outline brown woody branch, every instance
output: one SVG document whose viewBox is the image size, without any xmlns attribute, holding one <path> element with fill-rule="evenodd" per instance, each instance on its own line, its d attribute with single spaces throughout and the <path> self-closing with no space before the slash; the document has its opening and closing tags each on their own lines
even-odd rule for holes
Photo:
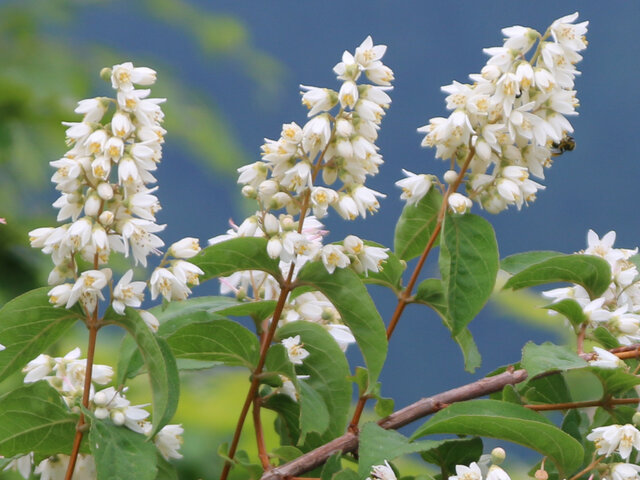
<svg viewBox="0 0 640 480">
<path fill-rule="evenodd" d="M 422 399 L 380 420 L 377 424 L 386 429 L 397 429 L 425 416 L 437 412 L 452 403 L 473 399 L 499 391 L 506 385 L 519 383 L 527 379 L 527 372 L 521 369 L 513 371 L 507 371 L 498 375 L 481 379 L 463 386 Z M 264 473 L 261 480 L 282 480 L 296 476 L 320 466 L 332 455 L 337 452 L 346 453 L 355 451 L 358 446 L 358 436 L 352 432 L 348 432 L 340 437 L 297 458 L 290 462 Z"/>
</svg>

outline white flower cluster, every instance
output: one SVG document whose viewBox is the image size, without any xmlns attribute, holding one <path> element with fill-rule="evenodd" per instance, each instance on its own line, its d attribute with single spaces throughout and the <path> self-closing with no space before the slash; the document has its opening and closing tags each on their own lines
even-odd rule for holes
<svg viewBox="0 0 640 480">
<path fill-rule="evenodd" d="M 260 210 L 226 233 L 209 240 L 212 245 L 235 237 L 259 237 L 267 239 L 267 253 L 271 258 L 278 259 L 284 276 L 293 268 L 293 278 L 304 264 L 310 261 L 322 261 L 328 272 L 333 273 L 336 268 L 351 268 L 359 273 L 378 272 L 387 258 L 387 249 L 368 245 L 356 236 L 350 235 L 340 244 L 323 245 L 323 237 L 328 233 L 319 219 L 326 216 L 330 206 L 348 221 L 378 211 L 381 194 L 364 185 L 367 176 L 376 174 L 383 161 L 375 143 L 381 121 L 391 100 L 386 92 L 390 90 L 393 72 L 381 62 L 387 46 L 373 44 L 371 37 L 367 37 L 353 54 L 345 51 L 334 71 L 342 84 L 339 91 L 318 87 L 302 86 L 302 103 L 309 108 L 309 121 L 302 127 L 294 123 L 284 124 L 278 141 L 266 139 L 262 149 L 262 160 L 240 168 L 238 183 L 243 184 L 242 194 L 259 202 Z M 325 296 L 317 292 L 310 292 L 288 300 L 283 316 L 283 323 L 304 319 L 325 325 L 343 349 L 355 340 L 348 328 L 341 324 L 339 315 Z M 244 271 L 221 279 L 221 294 L 232 293 L 242 300 L 252 293 L 254 299 L 275 299 L 280 293 L 280 286 L 270 275 L 259 271 Z M 357 83 L 365 77 L 372 83 Z M 282 209 L 286 211 L 278 214 L 271 213 Z M 335 116 L 329 112 L 337 107 Z M 325 185 L 319 185 L 320 177 Z"/>
<path fill-rule="evenodd" d="M 611 425 L 595 428 L 586 438 L 594 443 L 598 455 L 604 455 L 609 456 L 615 452 L 619 454 L 623 460 L 628 460 L 631 454 L 633 448 L 640 451 L 640 431 L 634 426 L 630 424 L 624 425 Z"/>
<path fill-rule="evenodd" d="M 476 462 L 472 462 L 469 466 L 461 465 L 456 465 L 456 475 L 452 476 L 449 476 L 449 480 L 483 480 L 483 478 L 486 480 L 510 480 L 510 476 L 500 467 L 496 465 L 491 465 L 486 473 L 486 477 L 484 476 L 480 466 Z"/>
<path fill-rule="evenodd" d="M 417 131 L 426 134 L 421 146 L 436 147 L 436 157 L 461 164 L 472 153 L 469 168 L 470 174 L 466 183 L 468 199 L 475 199 L 481 207 L 492 213 L 497 213 L 514 204 L 519 210 L 524 203 L 534 201 L 537 190 L 545 187 L 530 179 L 530 175 L 544 179 L 544 167 L 550 167 L 554 143 L 559 144 L 573 129 L 566 116 L 575 115 L 578 104 L 573 88 L 575 76 L 579 74 L 574 65 L 582 59 L 579 52 L 587 47 L 585 38 L 588 22 L 573 24 L 579 13 L 574 13 L 554 21 L 544 35 L 531 28 L 520 26 L 509 27 L 502 30 L 506 38 L 502 47 L 492 47 L 484 50 L 490 57 L 480 74 L 471 74 L 472 85 L 455 82 L 441 88 L 446 94 L 447 109 L 453 112 L 446 118 L 436 117 Z M 428 178 L 405 172 L 409 177 L 396 183 L 404 190 L 402 198 L 415 202 L 427 192 L 431 183 Z M 472 203 L 450 197 L 451 208 L 459 213 L 465 211 Z M 537 48 L 529 60 L 525 56 L 537 42 Z"/>
<path fill-rule="evenodd" d="M 553 299 L 554 303 L 567 299 L 575 300 L 581 307 L 589 322 L 589 327 L 594 328 L 601 326 L 607 328 L 617 339 L 622 345 L 629 345 L 640 341 L 640 281 L 638 281 L 638 269 L 629 259 L 638 252 L 638 247 L 632 250 L 613 248 L 616 235 L 614 231 L 609 232 L 600 239 L 593 230 L 589 230 L 587 238 L 588 244 L 587 249 L 578 253 L 597 256 L 607 261 L 610 265 L 612 274 L 610 286 L 600 297 L 592 300 L 586 290 L 582 286 L 577 285 L 549 290 L 542 293 L 545 297 Z M 605 353 L 600 353 L 601 360 L 605 358 Z"/>
<path fill-rule="evenodd" d="M 98 268 L 107 263 L 112 251 L 122 253 L 126 257 L 131 253 L 136 264 L 146 266 L 149 253 L 159 254 L 164 242 L 155 234 L 166 227 L 156 223 L 155 214 L 162 208 L 154 193 L 157 189 L 148 186 L 156 182 L 153 173 L 161 159 L 164 130 L 161 125 L 164 115 L 160 107 L 165 99 L 149 98 L 150 89 L 136 89 L 135 85 L 149 86 L 155 82 L 156 71 L 124 62 L 102 72 L 110 75 L 112 87 L 116 90 L 115 98 L 100 97 L 80 101 L 75 112 L 84 115 L 82 122 L 67 122 L 67 144 L 71 147 L 61 159 L 49 163 L 57 169 L 52 179 L 61 195 L 52 205 L 59 209 L 57 221 L 71 221 L 58 227 L 39 228 L 30 232 L 31 245 L 50 255 L 55 266 L 49 276 L 49 285 L 56 285 L 49 293 L 52 304 L 69 308 L 79 301 L 89 313 L 94 311 L 99 300 L 104 300 L 103 289 L 112 282 L 110 268 Z M 169 300 L 184 299 L 190 292 L 187 284 L 197 284 L 197 276 L 203 271 L 183 260 L 176 260 L 167 268 L 157 268 L 151 280 L 151 292 L 154 299 L 160 294 Z M 122 315 L 126 306 L 139 307 L 143 299 L 145 282 L 132 282 L 133 271 L 128 271 L 113 290 L 113 308 Z M 179 259 L 188 258 L 198 252 L 197 240 L 188 238 L 173 245 L 169 252 Z M 91 270 L 79 271 L 78 257 L 94 266 Z M 111 105 L 115 108 L 112 116 L 105 116 Z M 75 283 L 66 283 L 71 278 Z"/>
<path fill-rule="evenodd" d="M 89 396 L 90 407 L 99 420 L 109 418 L 116 426 L 124 426 L 137 433 L 149 435 L 152 429 L 152 423 L 146 420 L 150 413 L 142 408 L 149 405 L 132 405 L 124 395 L 126 388 L 121 392 L 110 386 L 96 392 L 95 385 L 103 386 L 111 382 L 114 370 L 108 366 L 94 364 L 92 370 L 92 383 Z M 28 383 L 44 380 L 57 390 L 69 408 L 75 408 L 81 403 L 85 379 L 86 359 L 80 359 L 80 349 L 76 348 L 62 357 L 53 357 L 43 354 L 30 361 L 23 370 L 26 375 L 23 382 Z M 183 429 L 181 425 L 165 425 L 153 438 L 156 446 L 165 459 L 183 457 L 178 451 L 182 442 Z M 41 475 L 41 480 L 64 480 L 69 460 L 69 455 L 60 454 L 42 460 L 35 468 L 33 473 Z M 97 479 L 94 460 L 91 455 L 79 454 L 73 478 Z M 26 479 L 30 477 L 33 465 L 33 453 L 13 458 L 5 468 L 16 470 Z"/>
</svg>

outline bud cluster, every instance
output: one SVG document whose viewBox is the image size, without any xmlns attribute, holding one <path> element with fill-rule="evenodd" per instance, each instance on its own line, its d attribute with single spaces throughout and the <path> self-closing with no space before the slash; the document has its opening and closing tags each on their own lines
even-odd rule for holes
<svg viewBox="0 0 640 480">
<path fill-rule="evenodd" d="M 156 182 L 153 173 L 161 159 L 165 131 L 161 125 L 164 115 L 159 105 L 166 99 L 149 98 L 150 89 L 137 89 L 135 85 L 148 86 L 155 82 L 156 72 L 146 67 L 135 67 L 130 63 L 124 63 L 102 71 L 103 77 L 109 78 L 116 93 L 114 98 L 99 97 L 80 101 L 75 112 L 84 115 L 81 122 L 65 122 L 67 143 L 70 147 L 63 158 L 49 163 L 57 169 L 52 178 L 61 196 L 52 205 L 59 209 L 57 220 L 66 223 L 57 227 L 38 228 L 30 232 L 31 245 L 50 255 L 55 266 L 49 276 L 49 284 L 55 286 L 49 293 L 51 304 L 70 308 L 79 301 L 87 313 L 93 313 L 99 301 L 104 300 L 103 289 L 112 285 L 112 271 L 108 268 L 99 268 L 108 262 L 112 252 L 120 252 L 127 258 L 131 253 L 136 264 L 147 265 L 148 254 L 159 254 L 164 243 L 156 234 L 166 226 L 157 224 L 155 215 L 162 208 L 154 193 L 158 188 L 148 186 Z M 200 269 L 181 259 L 189 258 L 198 252 L 197 240 L 188 238 L 172 246 L 169 253 L 178 259 L 165 268 L 159 267 L 151 277 L 151 292 L 154 299 L 161 293 L 167 300 L 184 299 L 190 292 L 187 284 L 197 284 Z M 133 271 L 129 270 L 113 289 L 112 306 L 117 313 L 123 314 L 125 306 L 139 307 L 143 301 L 145 282 L 132 282 Z M 92 268 L 81 268 L 82 262 L 87 262 Z M 150 325 L 158 322 L 148 317 Z"/>
<path fill-rule="evenodd" d="M 466 192 L 469 197 L 490 213 L 497 213 L 514 204 L 519 210 L 522 205 L 535 200 L 536 192 L 545 187 L 530 179 L 530 175 L 544 179 L 544 168 L 550 167 L 555 149 L 574 130 L 566 117 L 577 114 L 578 101 L 573 90 L 575 76 L 579 74 L 574 65 L 582 59 L 579 52 L 587 47 L 585 38 L 588 22 L 572 23 L 579 17 L 576 13 L 555 20 L 543 35 L 531 28 L 520 26 L 509 27 L 502 30 L 506 38 L 502 47 L 485 48 L 484 52 L 491 56 L 479 74 L 471 74 L 472 85 L 455 82 L 441 89 L 448 94 L 446 98 L 447 107 L 452 113 L 446 118 L 441 117 L 433 118 L 417 131 L 426 134 L 421 145 L 436 148 L 436 157 L 462 165 L 469 159 Z M 431 183 L 408 172 L 409 177 L 396 183 L 403 189 L 403 198 L 416 203 L 428 189 Z M 471 202 L 464 202 L 459 198 L 450 198 L 450 207 L 456 212 L 464 212 L 471 206 Z M 537 47 L 530 59 L 525 58 L 537 42 Z"/>
</svg>

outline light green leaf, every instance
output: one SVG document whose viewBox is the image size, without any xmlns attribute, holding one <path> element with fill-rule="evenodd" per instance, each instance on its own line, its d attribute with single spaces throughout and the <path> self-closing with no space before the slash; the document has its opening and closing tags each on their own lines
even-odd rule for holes
<svg viewBox="0 0 640 480">
<path fill-rule="evenodd" d="M 258 361 L 259 353 L 259 342 L 254 334 L 238 323 L 225 319 L 218 319 L 204 323 L 194 323 L 181 328 L 167 338 L 168 343 L 177 358 L 185 358 L 204 361 L 218 361 L 230 366 L 244 366 L 250 369 L 254 368 Z"/>
<path fill-rule="evenodd" d="M 566 282 L 578 284 L 584 287 L 592 299 L 598 297 L 607 289 L 611 282 L 611 272 L 609 264 L 604 259 L 589 255 L 574 254 L 568 255 L 556 256 L 535 264 L 517 273 L 506 282 L 504 288 L 518 289 L 545 284 L 559 282 Z"/>
<path fill-rule="evenodd" d="M 351 330 L 361 351 L 368 369 L 370 385 L 375 384 L 385 361 L 387 350 L 387 343 L 385 326 L 366 288 L 356 273 L 349 269 L 336 269 L 333 274 L 328 273 L 322 262 L 310 262 L 305 265 L 298 274 L 297 282 L 302 285 L 311 285 L 324 294 L 339 312 L 342 320 Z"/>
<path fill-rule="evenodd" d="M 560 256 L 564 255 L 562 253 L 553 251 L 532 251 L 530 252 L 520 253 L 509 256 L 503 259 L 500 264 L 501 269 L 511 274 L 515 274 L 531 266 L 554 257 Z"/>
<path fill-rule="evenodd" d="M 441 279 L 426 279 L 419 284 L 414 299 L 415 302 L 424 304 L 429 306 L 439 314 L 445 326 L 451 331 L 452 327 L 450 323 L 450 319 L 447 314 L 447 307 L 444 295 L 444 290 Z M 472 335 L 468 328 L 464 328 L 460 333 L 452 337 L 458 344 L 462 352 L 465 364 L 465 370 L 472 373 L 481 365 L 482 359 Z"/>
<path fill-rule="evenodd" d="M 521 362 L 521 367 L 527 370 L 530 379 L 541 373 L 549 371 L 565 371 L 569 369 L 581 368 L 586 366 L 587 362 L 566 346 L 561 346 L 546 342 L 541 345 L 537 345 L 532 342 L 528 342 L 523 348 L 523 356 Z"/>
<path fill-rule="evenodd" d="M 293 446 L 289 445 L 283 445 L 272 450 L 272 455 L 280 459 L 284 463 L 291 461 L 303 455 L 303 452 L 299 449 Z"/>
<path fill-rule="evenodd" d="M 495 400 L 474 400 L 465 402 L 455 403 L 436 414 L 416 431 L 412 438 L 416 438 L 431 434 L 462 434 L 496 438 L 513 442 L 533 449 L 552 460 L 561 472 L 563 478 L 574 472 L 583 462 L 584 452 L 581 444 L 569 435 L 558 428 L 543 416 L 519 405 Z"/>
<path fill-rule="evenodd" d="M 619 369 L 606 369 L 598 367 L 587 367 L 587 370 L 592 372 L 600 381 L 602 384 L 605 394 L 612 395 L 621 394 L 640 384 L 640 377 L 623 371 Z"/>
<path fill-rule="evenodd" d="M 572 299 L 566 299 L 544 306 L 543 308 L 557 312 L 565 316 L 574 327 L 578 327 L 589 320 L 578 302 Z"/>
<path fill-rule="evenodd" d="M 526 403 L 534 403 L 553 404 L 571 402 L 572 400 L 569 390 L 563 375 L 559 374 L 544 376 L 530 380 L 522 387 L 523 395 L 527 399 Z"/>
<path fill-rule="evenodd" d="M 299 443 L 304 443 L 308 434 L 314 432 L 321 436 L 326 431 L 329 426 L 330 415 L 323 398 L 318 392 L 303 380 L 298 382 L 300 389 L 300 396 L 299 400 L 300 408 L 300 436 Z"/>
<path fill-rule="evenodd" d="M 178 480 L 178 473 L 176 468 L 161 455 L 159 451 L 156 451 L 157 469 L 157 474 L 154 480 Z"/>
<path fill-rule="evenodd" d="M 153 442 L 148 442 L 145 435 L 134 432 L 123 426 L 117 426 L 108 421 L 102 421 L 92 418 L 89 439 L 91 450 L 95 460 L 98 480 L 133 478 L 137 480 L 155 480 L 158 472 L 157 463 L 157 450 Z"/>
<path fill-rule="evenodd" d="M 42 287 L 28 292 L 15 298 L 4 305 L 0 310 L 0 343 L 7 348 L 0 352 L 0 381 L 21 369 L 27 364 L 60 338 L 70 327 L 83 318 L 80 309 L 76 305 L 73 309 L 57 308 L 49 304 L 48 292 L 51 287 Z"/>
<path fill-rule="evenodd" d="M 149 376 L 152 394 L 153 408 L 153 429 L 150 435 L 154 435 L 171 420 L 177 407 L 179 392 L 179 383 L 178 372 L 175 359 L 165 340 L 152 333 L 142 319 L 137 310 L 127 307 L 123 316 L 119 315 L 110 308 L 104 316 L 104 323 L 118 325 L 125 329 L 134 339 L 141 353 Z"/>
<path fill-rule="evenodd" d="M 44 457 L 58 453 L 66 453 L 71 452 L 78 416 L 71 413 L 58 392 L 46 382 L 40 381 L 35 383 L 19 387 L 0 398 L 0 452 L 7 457 L 26 454 L 32 451 L 36 454 Z"/>
<path fill-rule="evenodd" d="M 437 217 L 441 207 L 442 197 L 436 189 L 432 188 L 427 195 L 420 200 L 416 205 L 406 205 L 396 225 L 394 240 L 394 250 L 396 255 L 401 259 L 407 261 L 412 259 L 421 255 L 437 225 Z"/>
<path fill-rule="evenodd" d="M 616 337 L 612 335 L 610 331 L 604 327 L 600 326 L 593 331 L 593 335 L 596 340 L 602 344 L 605 349 L 611 349 L 615 348 L 620 347 L 620 344 Z"/>
<path fill-rule="evenodd" d="M 346 427 L 350 406 L 352 391 L 351 383 L 349 379 L 349 367 L 344 355 L 331 335 L 320 325 L 304 321 L 295 321 L 280 327 L 277 333 L 279 339 L 299 335 L 303 344 L 309 355 L 297 369 L 298 373 L 311 375 L 309 379 L 305 380 L 323 399 L 327 409 L 331 414 L 329 418 L 329 425 L 323 435 L 316 439 L 316 434 L 308 434 L 308 443 L 317 446 L 343 434 Z"/>
<path fill-rule="evenodd" d="M 498 249 L 492 225 L 483 218 L 472 214 L 458 215 L 446 215 L 443 227 L 439 263 L 443 284 L 449 321 L 453 335 L 458 335 L 480 311 L 487 301 L 494 287 L 499 265 Z"/>
<path fill-rule="evenodd" d="M 384 429 L 374 422 L 369 422 L 364 424 L 360 432 L 358 473 L 361 478 L 366 477 L 370 472 L 372 466 L 383 464 L 385 460 L 389 462 L 402 455 L 427 450 L 436 447 L 441 442 L 432 441 L 409 442 L 409 439 L 395 430 L 388 430 Z"/>
<path fill-rule="evenodd" d="M 323 467 L 321 473 L 321 480 L 332 480 L 335 473 L 339 472 L 342 468 L 342 462 L 341 460 L 342 456 L 341 452 L 336 452 L 328 458 Z"/>
<path fill-rule="evenodd" d="M 200 277 L 201 282 L 215 277 L 226 276 L 238 271 L 251 270 L 259 270 L 271 274 L 277 281 L 282 281 L 278 260 L 270 258 L 267 253 L 267 239 L 255 237 L 239 237 L 209 246 L 202 250 L 197 256 L 188 260 L 203 270 L 204 275 Z"/>
</svg>

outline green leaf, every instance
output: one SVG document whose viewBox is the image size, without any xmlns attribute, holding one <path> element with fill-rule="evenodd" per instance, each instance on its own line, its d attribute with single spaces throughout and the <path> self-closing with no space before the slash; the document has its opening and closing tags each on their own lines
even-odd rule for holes
<svg viewBox="0 0 640 480">
<path fill-rule="evenodd" d="M 495 400 L 474 400 L 465 402 L 455 403 L 436 414 L 416 431 L 412 438 L 416 438 L 431 434 L 446 433 L 484 436 L 506 440 L 531 448 L 550 458 L 563 474 L 570 474 L 582 465 L 584 453 L 581 444 L 569 435 L 558 428 L 541 415 L 519 405 Z"/>
<path fill-rule="evenodd" d="M 385 326 L 366 288 L 356 273 L 349 269 L 336 269 L 333 274 L 328 273 L 322 262 L 310 262 L 303 267 L 297 277 L 297 282 L 303 285 L 312 285 L 326 296 L 338 311 L 344 324 L 350 328 L 359 346 L 369 372 L 370 386 L 376 382 L 386 358 L 387 350 L 387 342 Z"/>
<path fill-rule="evenodd" d="M 156 450 L 157 470 L 157 474 L 154 480 L 178 480 L 178 473 L 176 468 L 161 455 L 159 451 Z"/>
<path fill-rule="evenodd" d="M 382 418 L 389 416 L 394 410 L 394 400 L 391 398 L 385 398 L 379 397 L 375 405 L 374 410 L 377 415 Z"/>
<path fill-rule="evenodd" d="M 421 457 L 428 462 L 439 466 L 444 478 L 448 475 L 455 473 L 455 465 L 469 465 L 470 463 L 478 461 L 483 452 L 483 443 L 481 439 L 477 437 L 471 438 L 467 438 L 444 441 L 438 445 L 431 449 L 421 452 Z"/>
<path fill-rule="evenodd" d="M 595 339 L 606 349 L 611 349 L 615 348 L 620 347 L 619 341 L 613 336 L 609 330 L 604 327 L 598 326 L 592 333 Z"/>
<path fill-rule="evenodd" d="M 301 450 L 293 446 L 288 445 L 284 445 L 276 448 L 271 452 L 274 456 L 278 458 L 284 463 L 291 461 L 301 456 L 303 453 Z"/>
<path fill-rule="evenodd" d="M 569 390 L 563 375 L 557 374 L 533 379 L 527 382 L 523 389 L 523 394 L 526 398 L 528 403 L 532 403 L 553 404 L 571 402 L 572 400 Z"/>
<path fill-rule="evenodd" d="M 565 316 L 574 327 L 578 327 L 584 323 L 588 322 L 588 319 L 579 303 L 572 299 L 565 299 L 545 306 L 542 308 L 555 311 Z"/>
<path fill-rule="evenodd" d="M 109 309 L 104 316 L 104 323 L 118 325 L 125 329 L 134 339 L 141 353 L 149 376 L 153 403 L 153 429 L 149 436 L 154 435 L 171 420 L 177 407 L 179 394 L 179 378 L 175 359 L 165 340 L 152 333 L 142 319 L 137 310 L 127 307 L 124 315 L 118 315 L 113 309 Z"/>
<path fill-rule="evenodd" d="M 506 282 L 504 288 L 518 289 L 545 284 L 559 282 L 566 282 L 578 284 L 584 287 L 592 299 L 598 297 L 607 289 L 611 282 L 611 272 L 609 264 L 604 259 L 589 255 L 574 254 L 557 256 L 533 265 L 517 273 Z"/>
<path fill-rule="evenodd" d="M 602 384 L 605 394 L 614 395 L 621 394 L 640 384 L 640 377 L 623 371 L 619 369 L 606 369 L 598 367 L 587 367 L 587 370 L 593 373 L 599 379 Z"/>
<path fill-rule="evenodd" d="M 341 458 L 342 458 L 341 452 L 336 452 L 328 458 L 323 467 L 321 473 L 321 480 L 332 480 L 334 474 L 341 470 L 342 466 Z"/>
<path fill-rule="evenodd" d="M 396 255 L 401 259 L 407 261 L 412 259 L 421 255 L 436 227 L 438 214 L 440 210 L 442 202 L 442 197 L 436 189 L 432 188 L 427 195 L 420 200 L 416 205 L 406 205 L 396 225 L 394 240 L 394 250 Z"/>
<path fill-rule="evenodd" d="M 259 270 L 271 274 L 278 282 L 282 281 L 278 260 L 270 258 L 266 251 L 267 239 L 254 237 L 239 237 L 209 246 L 202 250 L 200 254 L 188 260 L 203 270 L 204 275 L 199 278 L 202 282 L 216 277 L 227 276 L 234 272 L 248 270 Z"/>
<path fill-rule="evenodd" d="M 501 269 L 511 274 L 515 274 L 531 266 L 552 258 L 563 255 L 562 253 L 553 251 L 531 251 L 512 255 L 505 258 L 501 261 L 500 266 Z"/>
<path fill-rule="evenodd" d="M 300 436 L 299 443 L 304 443 L 308 434 L 314 432 L 321 435 L 326 431 L 329 426 L 329 421 L 330 417 L 329 412 L 322 396 L 314 389 L 303 380 L 299 381 L 300 393 L 300 397 L 299 401 L 300 407 Z"/>
<path fill-rule="evenodd" d="M 176 358 L 186 358 L 204 361 L 217 361 L 229 366 L 244 366 L 250 369 L 254 368 L 258 361 L 259 355 L 259 343 L 255 335 L 243 326 L 233 321 L 225 319 L 219 319 L 204 323 L 194 323 L 181 328 L 166 339 Z"/>
<path fill-rule="evenodd" d="M 414 299 L 415 302 L 424 304 L 429 306 L 439 314 L 445 326 L 450 330 L 453 330 L 447 312 L 447 305 L 444 296 L 444 288 L 441 280 L 437 279 L 426 279 L 419 284 Z M 481 365 L 482 359 L 472 335 L 468 328 L 464 328 L 460 333 L 453 338 L 459 346 L 463 355 L 465 366 L 465 370 L 472 373 Z"/>
<path fill-rule="evenodd" d="M 587 362 L 566 346 L 559 346 L 546 341 L 541 345 L 537 345 L 532 342 L 528 342 L 523 349 L 523 356 L 521 362 L 521 367 L 527 370 L 530 379 L 541 373 L 549 371 L 565 371 L 569 369 L 581 368 L 586 366 Z"/>
<path fill-rule="evenodd" d="M 331 477 L 332 479 L 333 480 L 360 480 L 360 478 L 358 474 L 353 470 L 346 468 L 335 474 Z"/>
<path fill-rule="evenodd" d="M 384 429 L 374 422 L 369 422 L 364 424 L 360 432 L 359 455 L 359 461 L 358 472 L 360 477 L 363 478 L 370 473 L 372 466 L 383 464 L 385 460 L 389 462 L 402 455 L 427 450 L 433 448 L 439 444 L 439 442 L 431 441 L 409 442 L 409 439 L 395 430 L 388 430 Z"/>
<path fill-rule="evenodd" d="M 153 442 L 148 442 L 145 435 L 134 432 L 123 426 L 116 426 L 110 422 L 97 420 L 93 417 L 89 434 L 89 439 L 91 450 L 95 460 L 98 480 L 133 478 L 141 480 L 155 480 L 158 472 L 157 464 L 157 450 Z"/>
<path fill-rule="evenodd" d="M 58 392 L 45 381 L 40 381 L 35 383 L 20 387 L 0 397 L 0 452 L 7 457 L 26 454 L 33 451 L 38 455 L 45 457 L 54 454 L 71 452 L 78 416 L 71 413 Z"/>
<path fill-rule="evenodd" d="M 441 236 L 441 245 L 439 261 L 440 272 L 443 280 L 444 294 L 447 306 L 447 313 L 453 336 L 458 335 L 479 312 L 487 301 L 493 290 L 499 265 L 498 249 L 493 229 L 487 220 L 473 214 L 453 215 L 448 214 L 445 219 Z"/>
<path fill-rule="evenodd" d="M 387 251 L 388 256 L 387 260 L 383 263 L 382 268 L 379 272 L 369 272 L 366 274 L 359 274 L 364 283 L 381 285 L 389 288 L 396 293 L 400 292 L 402 289 L 402 276 L 406 267 L 406 263 L 401 261 L 393 252 Z M 365 241 L 365 245 L 385 248 L 384 246 L 375 242 Z"/>
<path fill-rule="evenodd" d="M 51 287 L 42 287 L 28 292 L 15 298 L 4 305 L 0 310 L 0 343 L 7 348 L 0 352 L 0 382 L 24 367 L 30 361 L 40 354 L 48 347 L 59 339 L 70 327 L 83 318 L 79 306 L 68 310 L 64 308 L 56 308 L 49 303 L 48 293 Z"/>
<path fill-rule="evenodd" d="M 311 377 L 306 381 L 322 398 L 330 415 L 328 428 L 314 446 L 324 443 L 344 433 L 347 424 L 352 392 L 352 387 L 349 378 L 349 366 L 343 353 L 331 335 L 320 325 L 304 321 L 295 321 L 280 327 L 277 334 L 280 339 L 300 335 L 303 344 L 309 355 L 297 369 L 300 374 L 307 374 Z M 312 440 L 314 435 L 307 436 Z"/>
</svg>

